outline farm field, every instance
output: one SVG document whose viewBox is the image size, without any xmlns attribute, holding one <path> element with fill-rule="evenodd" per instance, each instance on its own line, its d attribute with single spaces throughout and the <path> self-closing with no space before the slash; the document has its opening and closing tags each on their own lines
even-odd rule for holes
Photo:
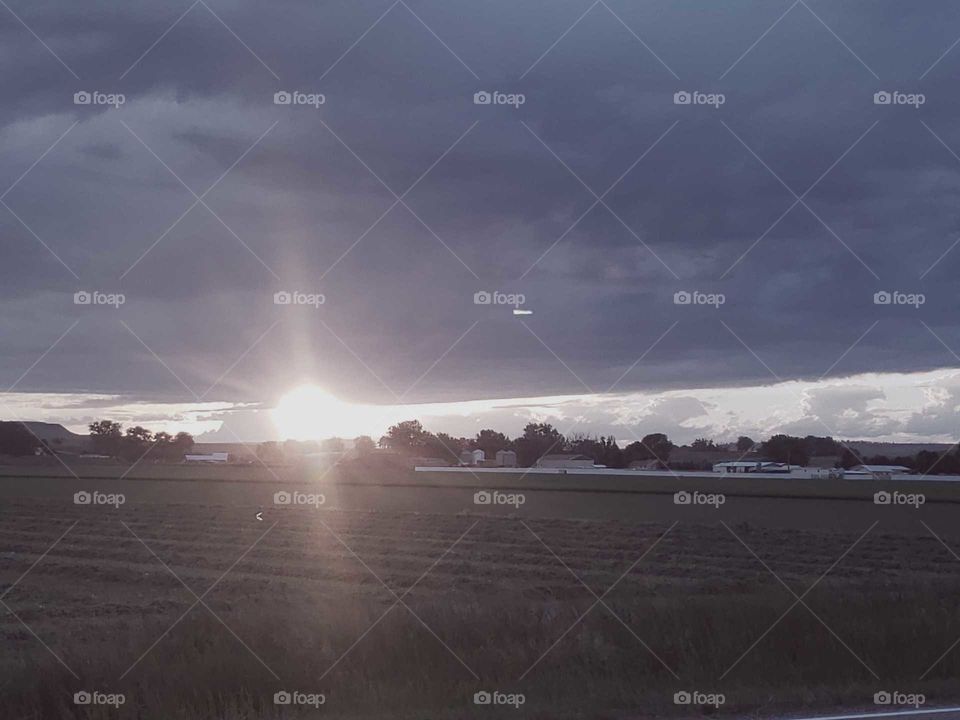
<svg viewBox="0 0 960 720">
<path fill-rule="evenodd" d="M 0 704 L 7 718 L 276 718 L 291 717 L 398 718 L 533 717 L 537 718 L 770 717 L 842 708 L 871 708 L 876 692 L 923 693 L 928 707 L 960 703 L 960 651 L 951 646 L 959 637 L 960 505 L 940 502 L 919 507 L 879 507 L 865 501 L 730 497 L 720 508 L 676 506 L 669 495 L 530 491 L 519 508 L 473 505 L 473 487 L 307 486 L 298 490 L 326 495 L 320 507 L 273 504 L 281 484 L 6 478 L 0 482 Z M 121 707 L 76 707 L 71 700 L 78 690 L 124 693 Z M 323 707 L 274 705 L 274 693 L 285 691 L 325 697 Z M 120 506 L 73 504 L 73 492 L 124 493 Z M 524 699 L 522 706 L 474 704 L 474 694 L 485 690 Z M 677 691 L 724 697 L 721 705 L 675 705 Z"/>
</svg>

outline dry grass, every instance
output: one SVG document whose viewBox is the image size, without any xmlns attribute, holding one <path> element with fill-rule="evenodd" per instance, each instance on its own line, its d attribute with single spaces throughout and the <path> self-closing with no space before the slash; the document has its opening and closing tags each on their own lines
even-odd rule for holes
<svg viewBox="0 0 960 720">
<path fill-rule="evenodd" d="M 960 634 L 958 563 L 937 541 L 873 533 L 856 546 L 804 600 L 842 642 L 801 605 L 764 635 L 795 599 L 723 526 L 661 524 L 528 519 L 527 525 L 568 565 L 569 571 L 517 520 L 455 516 L 291 510 L 204 598 L 230 630 L 200 605 L 164 636 L 195 599 L 121 523 L 121 519 L 200 596 L 254 543 L 265 528 L 249 523 L 247 511 L 211 506 L 156 506 L 98 511 L 36 500 L 5 505 L 0 514 L 0 587 L 7 588 L 76 518 L 81 521 L 4 600 L 81 679 L 74 679 L 12 615 L 1 615 L 0 703 L 7 718 L 267 719 L 298 716 L 272 705 L 273 692 L 285 688 L 327 694 L 323 715 L 348 718 L 583 717 L 613 719 L 685 714 L 671 702 L 679 688 L 724 692 L 729 713 L 766 715 L 784 710 L 864 706 L 879 689 L 925 692 L 931 703 L 960 699 L 960 650 L 950 654 L 922 681 L 919 677 Z M 803 532 L 742 526 L 733 530 L 799 595 L 858 539 L 856 533 Z M 125 693 L 129 701 L 119 712 L 76 709 L 71 694 L 82 687 Z M 472 693 L 482 688 L 524 693 L 528 701 L 521 712 L 472 705 Z M 595 600 L 574 574 L 600 595 L 656 542 L 653 550 L 597 605 L 578 622 Z M 401 604 L 386 612 L 396 599 L 372 573 L 399 594 L 422 578 Z M 163 638 L 121 681 L 121 675 L 163 634 Z M 731 671 L 735 660 L 762 638 Z"/>
</svg>

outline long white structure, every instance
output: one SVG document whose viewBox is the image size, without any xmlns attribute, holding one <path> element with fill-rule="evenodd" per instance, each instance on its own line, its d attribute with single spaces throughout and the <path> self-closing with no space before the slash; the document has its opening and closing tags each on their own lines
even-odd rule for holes
<svg viewBox="0 0 960 720">
<path fill-rule="evenodd" d="M 184 456 L 184 460 L 188 462 L 224 463 L 228 462 L 229 457 L 229 453 L 225 452 L 212 452 L 214 453 L 200 454 L 188 454 Z"/>
<path fill-rule="evenodd" d="M 729 474 L 703 471 L 644 470 L 604 468 L 551 468 L 533 467 L 529 468 L 489 467 L 456 467 L 416 466 L 415 472 L 424 472 L 474 474 L 486 473 L 518 475 L 560 475 L 627 476 L 636 478 L 649 477 L 665 477 L 692 478 L 717 481 L 729 478 Z M 744 479 L 767 478 L 781 480 L 826 479 L 873 480 L 871 475 L 841 475 L 842 470 L 793 467 L 791 473 L 770 473 L 756 472 L 745 475 Z M 960 482 L 960 475 L 934 475 L 896 474 L 887 479 L 909 482 Z"/>
</svg>

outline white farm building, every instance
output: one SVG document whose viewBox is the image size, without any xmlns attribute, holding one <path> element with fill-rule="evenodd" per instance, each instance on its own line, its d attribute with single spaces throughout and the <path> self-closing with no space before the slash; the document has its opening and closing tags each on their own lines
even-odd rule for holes
<svg viewBox="0 0 960 720">
<path fill-rule="evenodd" d="M 547 454 L 538 459 L 535 467 L 542 468 L 590 469 L 595 467 L 593 459 L 587 456 L 580 454 L 560 453 L 558 454 Z"/>
<path fill-rule="evenodd" d="M 844 477 L 860 478 L 889 479 L 894 475 L 907 474 L 912 474 L 912 470 L 904 466 L 896 465 L 871 465 L 859 464 L 845 471 Z"/>
<path fill-rule="evenodd" d="M 225 452 L 211 452 L 213 453 L 199 454 L 187 454 L 183 457 L 186 462 L 224 463 L 228 462 L 229 458 L 229 453 Z"/>
<path fill-rule="evenodd" d="M 475 466 L 481 464 L 485 461 L 485 452 L 479 448 L 474 450 L 464 450 L 459 455 L 459 463 L 463 466 Z"/>
<path fill-rule="evenodd" d="M 767 461 L 732 461 L 713 464 L 713 472 L 722 473 L 790 473 L 790 466 L 786 464 Z"/>
</svg>

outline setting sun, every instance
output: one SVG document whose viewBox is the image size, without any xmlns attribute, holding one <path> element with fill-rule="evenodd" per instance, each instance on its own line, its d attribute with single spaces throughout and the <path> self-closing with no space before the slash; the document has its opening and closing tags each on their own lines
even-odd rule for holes
<svg viewBox="0 0 960 720">
<path fill-rule="evenodd" d="M 342 401 L 321 387 L 314 385 L 304 385 L 294 389 L 283 396 L 271 413 L 273 421 L 283 439 L 314 440 L 336 437 L 348 438 L 375 432 L 382 423 L 383 409 L 374 406 L 353 404 Z"/>
</svg>

